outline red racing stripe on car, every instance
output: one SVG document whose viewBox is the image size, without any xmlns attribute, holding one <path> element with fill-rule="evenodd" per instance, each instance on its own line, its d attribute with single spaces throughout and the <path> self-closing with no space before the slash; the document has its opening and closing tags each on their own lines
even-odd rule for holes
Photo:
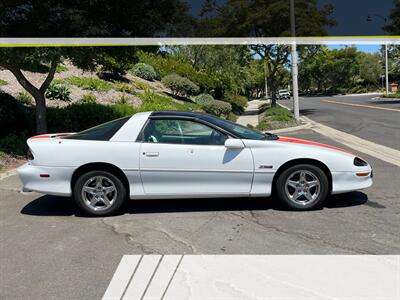
<svg viewBox="0 0 400 300">
<path fill-rule="evenodd" d="M 320 147 L 327 148 L 344 152 L 354 155 L 351 152 L 338 147 L 328 145 L 320 143 L 295 138 L 285 137 L 279 137 L 278 142 L 283 142 L 300 144 Z"/>
<path fill-rule="evenodd" d="M 55 138 L 69 135 L 72 133 L 56 133 L 54 134 L 48 134 L 38 135 L 31 137 L 31 139 L 46 138 Z"/>
</svg>

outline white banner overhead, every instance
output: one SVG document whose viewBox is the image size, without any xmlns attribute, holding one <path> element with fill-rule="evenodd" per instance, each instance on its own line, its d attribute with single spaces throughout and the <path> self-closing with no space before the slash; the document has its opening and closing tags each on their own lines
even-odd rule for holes
<svg viewBox="0 0 400 300">
<path fill-rule="evenodd" d="M 0 38 L 0 47 L 45 46 L 123 46 L 170 45 L 243 45 L 266 44 L 291 44 L 294 42 L 299 45 L 316 44 L 386 44 L 400 44 L 400 37 L 383 37 L 385 36 L 368 37 L 361 36 L 359 37 L 299 37 L 293 38 L 289 37 L 269 38 L 257 38 L 253 37 L 237 38 L 169 38 L 165 37 L 153 38 L 4 38 Z"/>
<path fill-rule="evenodd" d="M 343 300 L 400 300 L 400 256 L 346 255 L 143 255 L 124 255 L 104 295 L 103 300 L 124 299 L 139 300 L 150 299 L 203 299 L 241 299 L 298 300 L 328 299 Z"/>
</svg>

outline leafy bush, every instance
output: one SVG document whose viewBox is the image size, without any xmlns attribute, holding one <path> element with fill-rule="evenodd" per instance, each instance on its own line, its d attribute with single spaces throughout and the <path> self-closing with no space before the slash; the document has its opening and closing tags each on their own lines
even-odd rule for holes
<svg viewBox="0 0 400 300">
<path fill-rule="evenodd" d="M 210 94 L 206 94 L 204 93 L 195 97 L 195 102 L 199 104 L 201 106 L 205 104 L 207 104 L 214 101 L 214 99 Z"/>
<path fill-rule="evenodd" d="M 7 81 L 0 79 L 0 86 L 6 85 L 9 83 Z"/>
<path fill-rule="evenodd" d="M 10 134 L 6 136 L 1 138 L 0 139 L 0 153 L 3 152 L 8 154 L 19 155 L 24 155 L 27 153 L 28 147 L 26 143 L 27 138 L 26 134 Z"/>
<path fill-rule="evenodd" d="M 217 76 L 212 76 L 205 72 L 194 69 L 192 62 L 187 59 L 180 57 L 169 55 L 164 56 L 157 54 L 146 52 L 138 52 L 139 61 L 147 64 L 152 66 L 160 77 L 164 77 L 170 74 L 177 74 L 181 76 L 184 76 L 199 86 L 201 91 L 210 91 L 215 90 L 219 82 Z"/>
<path fill-rule="evenodd" d="M 228 116 L 232 109 L 232 105 L 228 103 L 223 101 L 217 100 L 215 100 L 211 102 L 206 102 L 203 104 L 201 106 L 204 111 L 210 114 L 212 114 L 219 117 L 224 116 Z"/>
<path fill-rule="evenodd" d="M 79 101 L 82 103 L 96 103 L 96 96 L 92 93 L 87 93 L 89 94 L 84 94 Z"/>
<path fill-rule="evenodd" d="M 242 112 L 243 112 L 247 105 L 248 101 L 246 97 L 233 93 L 226 93 L 224 96 L 224 100 L 232 105 L 233 110 L 239 113 Z"/>
<path fill-rule="evenodd" d="M 157 74 L 153 67 L 150 65 L 143 63 L 138 63 L 133 67 L 132 71 L 134 75 L 146 80 L 152 81 L 156 79 L 157 79 Z"/>
<path fill-rule="evenodd" d="M 162 83 L 168 88 L 171 89 L 171 90 L 174 95 L 187 96 L 194 95 L 198 93 L 199 91 L 199 87 L 191 81 L 188 79 L 184 77 L 182 77 L 176 74 L 171 74 L 166 76 L 162 79 Z"/>
<path fill-rule="evenodd" d="M 29 93 L 25 91 L 20 91 L 16 97 L 16 100 L 22 104 L 30 106 L 33 102 L 33 98 Z"/>
<path fill-rule="evenodd" d="M 51 83 L 45 93 L 46 98 L 54 100 L 59 100 L 67 102 L 71 101 L 70 94 L 71 96 L 71 91 L 69 87 L 65 85 Z"/>
<path fill-rule="evenodd" d="M 11 134 L 19 134 L 22 132 L 29 130 L 29 128 L 34 128 L 34 115 L 33 111 L 31 107 L 27 107 L 10 95 L 6 93 L 0 91 L 0 138 L 4 137 Z"/>
<path fill-rule="evenodd" d="M 208 113 L 218 116 L 223 116 L 228 117 L 231 113 L 232 108 L 231 104 L 228 103 L 223 101 L 217 100 L 214 99 L 211 95 L 207 94 L 202 94 L 194 98 L 196 102 L 196 103 L 200 105 L 203 110 Z"/>
<path fill-rule="evenodd" d="M 386 98 L 400 98 L 400 92 L 396 93 L 388 94 L 384 93 L 383 97 Z"/>
<path fill-rule="evenodd" d="M 84 89 L 88 90 L 103 91 L 103 92 L 108 91 L 112 89 L 112 84 L 104 80 L 96 78 L 97 77 L 83 77 L 73 76 L 65 79 L 66 82 L 70 84 L 75 85 Z"/>
<path fill-rule="evenodd" d="M 135 113 L 135 110 L 130 106 L 125 104 L 105 105 L 94 103 L 74 103 L 62 108 L 48 108 L 48 124 L 49 132 L 74 132 L 83 130 L 100 124 L 118 118 Z"/>
</svg>

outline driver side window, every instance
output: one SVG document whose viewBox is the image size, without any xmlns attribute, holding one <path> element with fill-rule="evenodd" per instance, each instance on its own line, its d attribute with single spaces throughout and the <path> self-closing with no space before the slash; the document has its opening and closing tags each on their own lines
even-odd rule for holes
<svg viewBox="0 0 400 300">
<path fill-rule="evenodd" d="M 155 143 L 185 144 L 200 145 L 223 145 L 228 136 L 204 124 L 189 120 L 175 119 L 153 119 L 148 122 L 143 132 L 144 142 Z"/>
</svg>

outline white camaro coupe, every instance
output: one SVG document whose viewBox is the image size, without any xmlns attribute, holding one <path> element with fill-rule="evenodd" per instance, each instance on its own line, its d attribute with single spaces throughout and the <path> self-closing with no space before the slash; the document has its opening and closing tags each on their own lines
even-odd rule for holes
<svg viewBox="0 0 400 300">
<path fill-rule="evenodd" d="M 28 139 L 29 153 L 29 162 L 17 169 L 25 191 L 34 191 L 52 195 L 73 196 L 77 204 L 86 214 L 94 216 L 107 216 L 115 213 L 127 199 L 234 197 L 266 197 L 274 193 L 290 209 L 307 210 L 319 207 L 328 195 L 366 188 L 372 185 L 372 169 L 366 161 L 343 149 L 314 142 L 262 133 L 210 115 L 194 112 L 163 111 L 138 113 L 130 117 L 121 118 L 78 133 L 40 135 Z"/>
</svg>

